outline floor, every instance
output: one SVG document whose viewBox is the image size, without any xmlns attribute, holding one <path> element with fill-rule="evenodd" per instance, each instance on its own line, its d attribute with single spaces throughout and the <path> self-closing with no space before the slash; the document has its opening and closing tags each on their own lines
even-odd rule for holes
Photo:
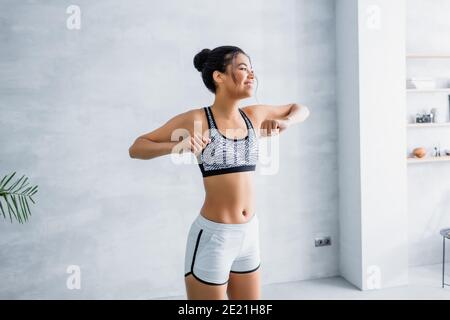
<svg viewBox="0 0 450 320">
<path fill-rule="evenodd" d="M 405 286 L 378 290 L 361 291 L 341 277 L 336 277 L 311 280 L 266 285 L 262 287 L 262 299 L 273 300 L 308 300 L 312 299 L 317 300 L 321 300 L 325 299 L 330 300 L 341 299 L 348 300 L 376 300 L 380 299 L 391 300 L 426 300 L 430 299 L 437 300 L 450 300 L 450 286 L 441 287 L 442 265 L 440 264 L 410 268 L 409 273 L 409 285 Z M 181 300 L 187 299 L 185 296 L 161 298 L 170 300 L 174 299 Z M 450 283 L 450 274 L 447 273 L 446 283 Z"/>
</svg>

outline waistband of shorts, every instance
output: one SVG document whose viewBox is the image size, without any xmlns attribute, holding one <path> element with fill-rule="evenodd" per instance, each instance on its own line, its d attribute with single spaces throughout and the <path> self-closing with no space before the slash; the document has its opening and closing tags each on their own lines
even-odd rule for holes
<svg viewBox="0 0 450 320">
<path fill-rule="evenodd" d="M 201 227 L 206 229 L 215 230 L 244 230 L 248 228 L 250 226 L 257 222 L 257 217 L 255 212 L 247 222 L 243 223 L 235 224 L 221 223 L 210 220 L 204 217 L 203 215 L 199 214 L 195 220 L 194 222 Z"/>
</svg>

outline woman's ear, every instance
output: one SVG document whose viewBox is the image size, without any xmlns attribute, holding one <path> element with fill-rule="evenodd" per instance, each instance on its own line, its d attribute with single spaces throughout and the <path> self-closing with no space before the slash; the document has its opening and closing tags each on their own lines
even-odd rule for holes
<svg viewBox="0 0 450 320">
<path fill-rule="evenodd" d="M 217 70 L 216 69 L 213 73 L 213 80 L 217 83 L 222 83 L 223 81 L 223 74 Z"/>
</svg>

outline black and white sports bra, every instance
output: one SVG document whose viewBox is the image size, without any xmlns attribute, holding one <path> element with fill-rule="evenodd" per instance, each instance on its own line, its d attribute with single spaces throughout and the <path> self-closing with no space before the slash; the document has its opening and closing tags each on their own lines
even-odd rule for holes
<svg viewBox="0 0 450 320">
<path fill-rule="evenodd" d="M 245 121 L 247 128 L 247 136 L 240 139 L 234 139 L 228 138 L 221 133 L 217 127 L 215 120 L 211 111 L 211 106 L 203 108 L 206 114 L 209 130 L 209 136 L 211 140 L 202 151 L 198 158 L 199 166 L 203 176 L 204 177 L 235 172 L 251 171 L 255 171 L 258 158 L 258 143 L 256 133 L 249 118 L 240 108 L 238 109 L 240 113 Z"/>
</svg>

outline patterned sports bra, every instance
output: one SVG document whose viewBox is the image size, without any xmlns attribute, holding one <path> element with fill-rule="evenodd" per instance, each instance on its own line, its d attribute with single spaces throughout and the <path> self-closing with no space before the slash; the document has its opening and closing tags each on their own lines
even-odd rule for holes
<svg viewBox="0 0 450 320">
<path fill-rule="evenodd" d="M 209 136 L 211 140 L 202 151 L 198 158 L 199 166 L 203 176 L 204 177 L 235 172 L 251 171 L 255 171 L 258 158 L 258 143 L 256 133 L 249 118 L 240 108 L 238 109 L 240 113 L 245 121 L 247 128 L 247 136 L 240 139 L 232 139 L 228 138 L 221 133 L 217 127 L 215 120 L 211 111 L 211 106 L 203 108 L 206 114 L 209 130 Z"/>
</svg>

